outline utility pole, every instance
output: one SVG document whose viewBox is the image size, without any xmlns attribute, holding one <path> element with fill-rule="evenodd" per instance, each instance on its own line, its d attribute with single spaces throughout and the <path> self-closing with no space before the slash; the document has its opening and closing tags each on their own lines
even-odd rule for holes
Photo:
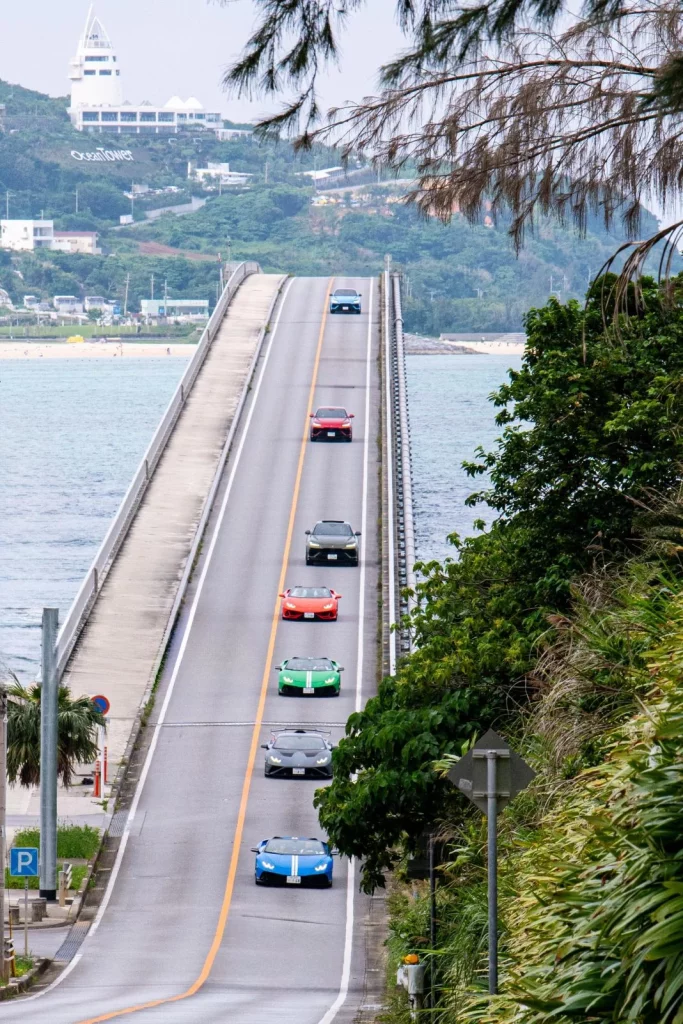
<svg viewBox="0 0 683 1024">
<path fill-rule="evenodd" d="M 79 212 L 79 192 L 78 188 L 76 188 L 75 193 L 75 213 L 78 214 Z"/>
<path fill-rule="evenodd" d="M 4 982 L 8 981 L 8 965 L 4 958 L 5 938 L 4 924 L 5 914 L 5 871 L 6 849 L 6 784 L 7 734 L 7 692 L 4 684 L 0 684 L 0 837 L 0 954 L 2 958 L 1 974 Z"/>
<path fill-rule="evenodd" d="M 58 730 L 58 685 L 56 655 L 56 644 L 58 621 L 58 608 L 44 608 L 42 622 L 41 730 L 40 769 L 40 896 L 52 901 L 56 900 L 57 891 L 56 878 L 57 784 Z"/>
<path fill-rule="evenodd" d="M 130 277 L 130 273 L 127 273 L 126 279 L 124 301 L 124 310 L 123 308 L 124 318 L 127 314 L 127 308 L 129 289 Z"/>
<path fill-rule="evenodd" d="M 228 236 L 226 240 L 227 250 L 226 263 L 229 265 L 231 262 L 231 238 Z"/>
<path fill-rule="evenodd" d="M 152 301 L 154 298 L 154 274 L 151 274 L 150 281 L 150 288 L 151 292 L 150 297 Z"/>
</svg>

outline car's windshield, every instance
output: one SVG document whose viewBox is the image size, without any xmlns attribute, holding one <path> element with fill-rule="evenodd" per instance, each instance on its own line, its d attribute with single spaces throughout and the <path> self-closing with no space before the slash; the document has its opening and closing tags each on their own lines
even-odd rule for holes
<svg viewBox="0 0 683 1024">
<path fill-rule="evenodd" d="M 315 415 L 317 419 L 343 419 L 347 418 L 347 411 L 343 408 L 323 407 L 318 409 Z"/>
<path fill-rule="evenodd" d="M 318 736 L 308 735 L 290 734 L 283 736 L 279 736 L 274 743 L 274 749 L 281 750 L 305 750 L 310 751 L 325 749 L 325 744 L 322 738 Z"/>
<path fill-rule="evenodd" d="M 340 288 L 336 289 L 334 294 L 337 296 L 347 296 L 356 297 L 358 293 L 353 289 Z"/>
<path fill-rule="evenodd" d="M 324 587 L 294 587 L 290 593 L 290 597 L 295 598 L 309 599 L 324 598 L 331 598 L 331 594 L 329 589 Z"/>
<path fill-rule="evenodd" d="M 268 841 L 264 852 L 273 854 L 307 856 L 325 855 L 325 850 L 321 841 L 310 839 L 288 838 L 278 838 Z"/>
<path fill-rule="evenodd" d="M 333 667 L 331 661 L 326 658 L 307 658 L 295 657 L 286 662 L 285 668 L 289 671 L 332 671 Z"/>
<path fill-rule="evenodd" d="M 314 535 L 333 536 L 352 536 L 353 532 L 351 527 L 348 523 L 334 522 L 324 522 L 316 524 L 313 533 Z"/>
</svg>

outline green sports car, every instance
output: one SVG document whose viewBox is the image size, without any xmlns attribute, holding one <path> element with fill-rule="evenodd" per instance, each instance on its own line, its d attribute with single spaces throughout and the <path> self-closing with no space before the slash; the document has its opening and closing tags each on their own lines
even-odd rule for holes
<svg viewBox="0 0 683 1024">
<path fill-rule="evenodd" d="M 293 657 L 284 661 L 274 669 L 279 672 L 278 685 L 278 693 L 283 695 L 338 696 L 340 691 L 340 674 L 343 670 L 342 666 L 328 658 L 302 657 Z"/>
</svg>

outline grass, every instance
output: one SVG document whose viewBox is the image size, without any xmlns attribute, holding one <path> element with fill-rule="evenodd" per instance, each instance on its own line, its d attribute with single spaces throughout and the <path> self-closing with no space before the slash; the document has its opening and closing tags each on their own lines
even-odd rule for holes
<svg viewBox="0 0 683 1024">
<path fill-rule="evenodd" d="M 57 824 L 57 858 L 66 860 L 75 859 L 89 860 L 96 854 L 100 841 L 100 830 L 88 825 Z M 17 832 L 12 845 L 16 847 L 40 847 L 40 830 L 36 827 L 23 829 Z"/>
<path fill-rule="evenodd" d="M 72 879 L 71 890 L 76 891 L 80 888 L 82 882 L 89 869 L 87 865 L 74 865 L 72 868 Z M 25 879 L 22 877 L 9 876 L 9 869 L 5 869 L 5 885 L 6 889 L 19 890 L 23 890 L 25 885 Z M 28 880 L 28 886 L 29 890 L 38 890 L 40 887 L 39 877 L 30 877 Z M 61 869 L 63 861 L 58 860 L 57 865 L 57 872 Z"/>
<path fill-rule="evenodd" d="M 35 962 L 32 957 L 15 956 L 15 976 L 18 978 L 24 975 L 33 967 Z M 5 984 L 0 978 L 0 985 Z"/>
</svg>

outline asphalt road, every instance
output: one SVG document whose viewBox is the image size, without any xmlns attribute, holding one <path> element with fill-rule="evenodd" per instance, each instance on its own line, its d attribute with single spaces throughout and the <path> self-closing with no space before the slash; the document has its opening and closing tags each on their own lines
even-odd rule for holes
<svg viewBox="0 0 683 1024">
<path fill-rule="evenodd" d="M 76 1024 L 131 1016 L 142 1022 L 260 1024 L 272 1018 L 283 1024 L 348 1024 L 362 999 L 362 922 L 365 900 L 357 894 L 357 870 L 344 859 L 336 860 L 332 890 L 273 889 L 254 886 L 252 846 L 270 835 L 321 835 L 311 799 L 318 782 L 264 779 L 261 744 L 277 724 L 328 724 L 336 741 L 348 716 L 375 690 L 376 652 L 378 395 L 377 358 L 378 287 L 374 280 L 335 279 L 334 285 L 353 285 L 363 292 L 362 316 L 326 315 L 327 279 L 296 279 L 287 288 L 251 396 L 245 423 L 226 469 L 218 505 L 159 695 L 159 721 L 106 903 L 64 978 L 41 995 L 0 1007 L 0 1019 L 35 1024 Z M 327 655 L 345 666 L 339 698 L 279 698 L 274 664 L 296 654 Z M 346 519 L 363 532 L 361 568 L 304 566 L 304 531 L 321 518 Z M 280 585 L 323 583 L 344 594 L 337 623 L 282 622 L 278 617 Z M 318 404 L 344 404 L 355 413 L 353 444 L 303 444 L 308 410 Z"/>
</svg>

